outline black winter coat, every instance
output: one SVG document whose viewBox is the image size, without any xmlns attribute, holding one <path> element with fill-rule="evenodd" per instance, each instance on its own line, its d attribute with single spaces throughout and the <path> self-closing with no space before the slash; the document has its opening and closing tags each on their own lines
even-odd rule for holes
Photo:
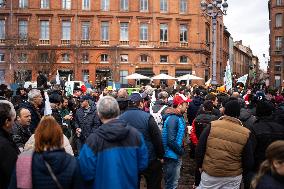
<svg viewBox="0 0 284 189">
<path fill-rule="evenodd" d="M 200 96 L 197 96 L 193 97 L 193 99 L 191 103 L 190 101 L 187 111 L 187 116 L 189 124 L 192 125 L 193 120 L 195 119 L 198 111 L 200 107 L 203 103 L 204 102 L 203 98 L 200 97 Z"/>
<path fill-rule="evenodd" d="M 256 188 L 257 189 L 283 189 L 284 187 L 284 177 L 282 176 L 281 176 L 274 174 L 268 173 L 264 175 L 260 180 Z"/>
<path fill-rule="evenodd" d="M 28 141 L 32 134 L 31 133 L 29 129 L 30 128 L 24 128 L 16 122 L 15 122 L 12 128 L 12 137 L 14 142 L 16 143 L 17 147 L 22 148 L 24 148 L 25 143 Z"/>
<path fill-rule="evenodd" d="M 24 103 L 20 104 L 19 108 L 25 108 L 29 110 L 31 114 L 31 119 L 30 130 L 33 134 L 34 132 L 37 127 L 37 126 L 41 119 L 41 115 L 39 111 L 29 102 Z"/>
<path fill-rule="evenodd" d="M 94 132 L 94 130 L 98 128 L 102 124 L 98 116 L 95 106 L 91 106 L 90 109 L 90 110 L 85 116 L 84 110 L 83 108 L 79 108 L 76 112 L 75 119 L 75 128 L 80 128 L 82 129 L 80 137 L 81 141 L 83 141 L 84 142 L 90 134 Z"/>
<path fill-rule="evenodd" d="M 5 189 L 8 187 L 10 180 L 10 178 L 14 169 L 18 154 L 19 154 L 19 150 L 16 145 L 13 141 L 11 135 L 5 131 L 1 128 L 0 129 L 0 187 L 1 189 Z"/>
<path fill-rule="evenodd" d="M 252 127 L 251 131 L 253 136 L 253 140 L 254 154 L 255 162 L 254 171 L 257 171 L 260 165 L 265 159 L 265 152 L 268 146 L 275 141 L 280 140 L 284 140 L 284 124 L 280 124 L 276 122 L 273 116 L 269 116 L 271 117 L 262 117 L 257 120 Z"/>
<path fill-rule="evenodd" d="M 244 108 L 241 108 L 240 113 L 239 120 L 242 121 L 243 125 L 247 128 L 251 130 L 253 125 L 256 121 L 257 120 L 255 116 L 253 116 L 251 112 L 248 110 Z"/>
</svg>

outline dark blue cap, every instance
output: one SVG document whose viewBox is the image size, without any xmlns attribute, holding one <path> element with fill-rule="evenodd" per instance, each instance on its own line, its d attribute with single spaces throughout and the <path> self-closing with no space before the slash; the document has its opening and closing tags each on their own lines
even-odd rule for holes
<svg viewBox="0 0 284 189">
<path fill-rule="evenodd" d="M 129 98 L 130 101 L 134 102 L 138 102 L 142 101 L 142 97 L 141 97 L 140 93 L 135 92 L 137 93 L 132 93 Z"/>
<path fill-rule="evenodd" d="M 82 102 L 86 100 L 90 100 L 91 98 L 92 97 L 88 95 L 84 95 L 80 97 L 79 101 Z"/>
</svg>

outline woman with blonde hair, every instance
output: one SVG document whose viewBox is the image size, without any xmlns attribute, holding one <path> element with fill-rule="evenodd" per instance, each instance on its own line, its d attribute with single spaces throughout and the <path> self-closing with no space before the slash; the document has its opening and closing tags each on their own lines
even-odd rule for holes
<svg viewBox="0 0 284 189">
<path fill-rule="evenodd" d="M 284 187 L 284 140 L 274 141 L 267 149 L 266 152 L 266 159 L 261 165 L 257 174 L 253 180 L 252 179 L 251 188 L 254 189 L 283 189 Z"/>
<path fill-rule="evenodd" d="M 72 156 L 66 153 L 62 147 L 63 141 L 63 133 L 61 128 L 56 121 L 52 116 L 44 116 L 41 120 L 35 131 L 35 145 L 34 152 L 26 151 L 21 154 L 18 159 L 16 165 L 16 172 L 13 176 L 10 184 L 10 188 L 29 188 L 54 189 L 81 188 L 81 177 L 76 159 Z"/>
</svg>

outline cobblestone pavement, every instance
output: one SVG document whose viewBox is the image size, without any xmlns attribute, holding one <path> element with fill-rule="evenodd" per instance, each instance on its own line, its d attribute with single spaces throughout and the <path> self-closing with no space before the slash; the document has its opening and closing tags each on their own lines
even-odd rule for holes
<svg viewBox="0 0 284 189">
<path fill-rule="evenodd" d="M 181 172 L 180 176 L 178 189 L 191 189 L 193 184 L 194 184 L 194 172 L 195 164 L 193 159 L 190 159 L 189 154 L 189 148 L 187 145 L 186 150 L 186 152 L 184 156 L 183 156 Z M 142 189 L 146 189 L 146 185 L 144 180 L 142 180 L 141 183 L 140 188 Z"/>
<path fill-rule="evenodd" d="M 182 162 L 182 166 L 181 173 L 179 181 L 179 185 L 178 189 L 191 189 L 193 184 L 194 184 L 194 175 L 195 163 L 193 159 L 190 159 L 189 154 L 189 148 L 187 145 L 186 150 L 186 152 L 184 156 L 183 157 Z"/>
</svg>

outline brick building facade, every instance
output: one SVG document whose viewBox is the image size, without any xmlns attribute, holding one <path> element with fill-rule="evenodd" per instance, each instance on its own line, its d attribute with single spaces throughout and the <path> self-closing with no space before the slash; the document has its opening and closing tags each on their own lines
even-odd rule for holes
<svg viewBox="0 0 284 189">
<path fill-rule="evenodd" d="M 252 51 L 250 48 L 251 47 L 247 47 L 242 44 L 242 41 L 235 41 L 234 44 L 234 60 L 232 72 L 236 79 L 246 74 L 249 74 L 249 69 L 251 65 L 252 67 L 252 60 L 253 56 Z"/>
<path fill-rule="evenodd" d="M 283 20 L 284 12 L 284 1 L 280 0 L 270 0 L 268 4 L 269 9 L 270 29 L 270 43 L 269 56 L 270 54 L 269 69 L 268 67 L 270 78 L 269 76 L 270 81 L 270 85 L 275 87 L 284 86 L 284 47 L 283 43 L 284 31 L 284 18 Z"/>
<path fill-rule="evenodd" d="M 210 78 L 211 72 L 210 68 L 212 60 L 211 51 L 212 47 L 211 24 L 211 19 L 201 13 L 199 0 L 136 0 L 59 0 L 55 2 L 48 0 L 7 0 L 5 6 L 0 8 L 0 74 L 7 83 L 28 80 L 36 80 L 38 71 L 42 71 L 48 75 L 49 79 L 54 78 L 57 70 L 61 77 L 67 79 L 69 73 L 76 80 L 88 80 L 93 82 L 105 84 L 109 79 L 127 85 L 126 76 L 135 72 L 150 76 L 157 74 L 164 73 L 177 77 L 189 73 L 193 73 L 206 80 Z M 222 65 L 228 61 L 223 59 L 223 34 L 224 27 L 222 18 L 218 18 L 217 27 L 217 80 L 221 83 L 223 70 Z"/>
</svg>

